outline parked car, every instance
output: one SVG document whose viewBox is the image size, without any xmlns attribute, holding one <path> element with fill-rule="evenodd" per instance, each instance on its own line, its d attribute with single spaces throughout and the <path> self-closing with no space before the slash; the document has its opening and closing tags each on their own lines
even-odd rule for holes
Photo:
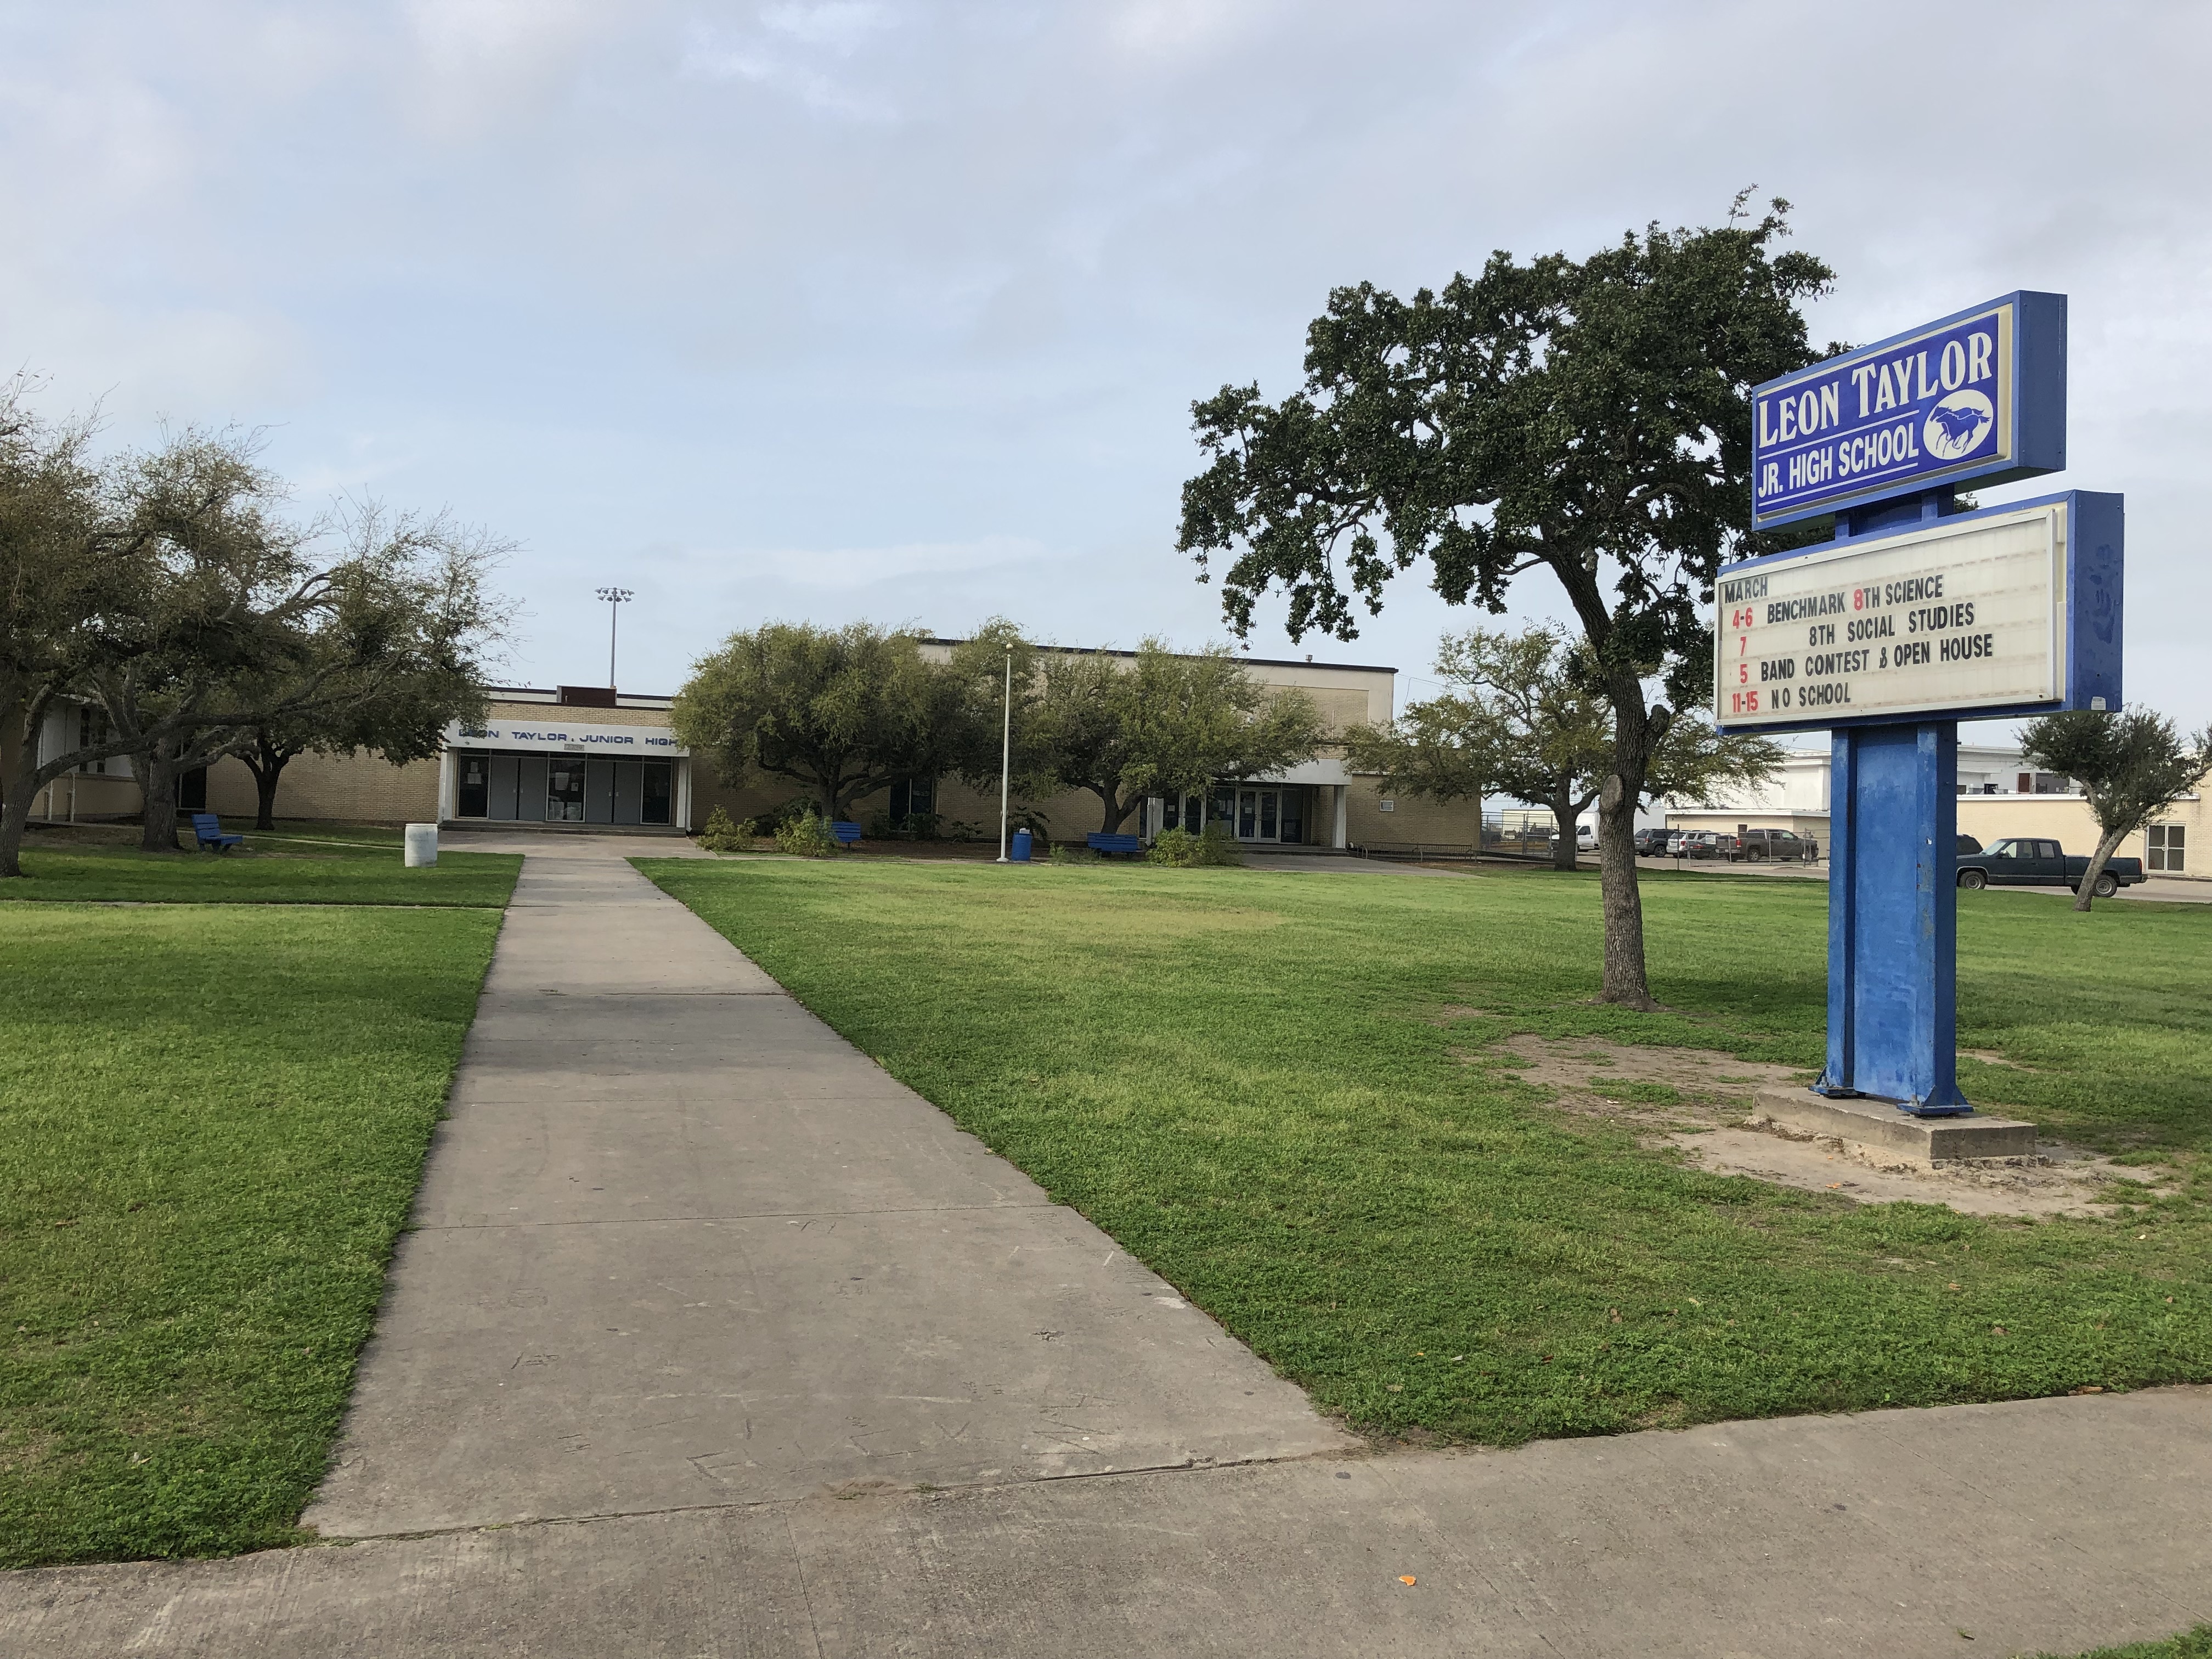
<svg viewBox="0 0 2212 1659">
<path fill-rule="evenodd" d="M 1960 859 L 1980 854 L 1984 851 L 1982 844 L 1976 837 L 1960 832 L 1957 836 L 1956 854 Z"/>
<path fill-rule="evenodd" d="M 1669 840 L 1668 850 L 1669 856 L 1700 859 L 1724 856 L 1722 845 L 1723 840 L 1732 844 L 1735 838 L 1732 836 L 1723 837 L 1716 831 L 1685 831 L 1678 833 Z"/>
<path fill-rule="evenodd" d="M 1636 855 L 1639 857 L 1656 857 L 1664 855 L 1669 841 L 1674 832 L 1664 828 L 1648 828 L 1636 830 L 1633 841 Z"/>
<path fill-rule="evenodd" d="M 1746 860 L 1810 861 L 1817 856 L 1817 844 L 1787 829 L 1752 829 L 1737 838 L 1740 843 L 1739 856 Z"/>
<path fill-rule="evenodd" d="M 1577 823 L 1576 830 L 1576 845 L 1577 853 L 1594 853 L 1597 847 L 1597 836 L 1595 826 L 1586 823 Z M 1548 837 L 1550 843 L 1555 847 L 1560 839 L 1560 833 L 1555 827 Z"/>
<path fill-rule="evenodd" d="M 1960 888 L 1978 889 L 1991 885 L 2064 885 L 2078 891 L 2090 860 L 2085 856 L 2068 856 L 2056 840 L 2009 838 L 1996 842 L 1975 854 L 1960 854 L 1955 878 Z M 2141 884 L 2145 879 L 2140 858 L 2111 858 L 2092 888 L 2093 896 L 2109 897 L 2124 886 Z"/>
</svg>

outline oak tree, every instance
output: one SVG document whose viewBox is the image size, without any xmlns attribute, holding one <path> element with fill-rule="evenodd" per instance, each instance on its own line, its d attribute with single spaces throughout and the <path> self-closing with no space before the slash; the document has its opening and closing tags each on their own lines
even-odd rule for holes
<svg viewBox="0 0 2212 1659">
<path fill-rule="evenodd" d="M 2045 716 L 2030 722 L 2020 733 L 2023 754 L 2032 765 L 2069 776 L 2080 786 L 2101 833 L 2077 889 L 2076 910 L 2088 912 L 2100 877 L 2119 845 L 2174 802 L 2197 788 L 2212 768 L 2212 727 L 2185 740 L 2170 718 L 2138 706 L 2118 711 L 2070 711 Z"/>
<path fill-rule="evenodd" d="M 1224 612 L 1240 633 L 1249 627 L 1256 599 L 1279 585 L 1288 593 L 1288 630 L 1355 637 L 1354 600 L 1378 613 L 1388 580 L 1423 561 L 1443 599 L 1502 612 L 1516 577 L 1546 570 L 1563 593 L 1613 720 L 1609 761 L 1598 797 L 1605 932 L 1604 1000 L 1650 1006 L 1632 841 L 1634 809 L 1675 711 L 1706 697 L 1712 650 L 1707 608 L 1715 573 L 1726 558 L 1801 544 L 1816 532 L 1754 538 L 1749 528 L 1750 387 L 1814 361 L 1800 305 L 1828 288 L 1832 272 L 1810 254 L 1782 251 L 1787 203 L 1752 221 L 1741 198 L 1723 226 L 1668 231 L 1655 225 L 1581 261 L 1551 253 L 1522 264 L 1501 251 L 1476 273 L 1403 300 L 1368 283 L 1337 289 L 1308 331 L 1304 388 L 1274 404 L 1233 385 L 1194 406 L 1196 433 L 1212 463 L 1184 486 L 1180 544 L 1208 573 L 1221 557 Z"/>
</svg>

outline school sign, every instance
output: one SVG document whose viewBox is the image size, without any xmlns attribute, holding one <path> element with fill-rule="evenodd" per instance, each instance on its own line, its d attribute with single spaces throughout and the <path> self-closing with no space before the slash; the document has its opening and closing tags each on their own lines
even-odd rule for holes
<svg viewBox="0 0 2212 1659">
<path fill-rule="evenodd" d="M 1753 392 L 1753 522 L 1763 529 L 1942 485 L 1993 484 L 2061 470 L 2065 465 L 2066 304 L 2063 295 L 2019 292 L 1759 386 Z"/>
<path fill-rule="evenodd" d="M 2017 292 L 1756 387 L 1753 394 L 1753 524 L 1761 529 L 1832 514 L 1835 534 L 1825 544 L 1726 566 L 1714 586 L 1715 720 L 1723 729 L 1831 731 L 1828 1057 L 1815 1093 L 1887 1100 L 1916 1115 L 1970 1113 L 1955 1079 L 1956 763 L 1958 719 L 2121 708 L 2124 505 L 2120 495 L 2079 490 L 1960 513 L 1954 492 L 1963 483 L 1992 485 L 2058 471 L 2066 460 L 2066 299 L 2058 295 Z"/>
</svg>

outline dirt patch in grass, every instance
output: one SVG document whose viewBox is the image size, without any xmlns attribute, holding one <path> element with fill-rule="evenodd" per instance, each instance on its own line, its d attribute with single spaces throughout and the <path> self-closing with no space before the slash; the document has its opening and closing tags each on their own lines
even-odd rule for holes
<svg viewBox="0 0 2212 1659">
<path fill-rule="evenodd" d="M 2081 1149 L 2045 1140 L 2034 1158 L 1930 1163 L 1775 1123 L 1755 1114 L 1759 1091 L 1802 1089 L 1812 1079 L 1803 1072 L 1699 1048 L 1633 1047 L 1586 1037 L 1553 1039 L 1522 1033 L 1486 1051 L 1491 1059 L 1527 1080 L 1555 1090 L 1555 1105 L 1568 1113 L 1631 1123 L 1645 1146 L 1673 1147 L 1690 1164 L 1715 1174 L 1741 1176 L 1802 1190 L 1833 1193 L 1861 1203 L 1905 1201 L 1942 1205 L 1960 1213 L 1986 1216 L 2100 1216 L 2113 1213 L 2112 1183 L 2142 1188 L 2160 1178 L 2143 1167 L 2124 1167 Z"/>
</svg>

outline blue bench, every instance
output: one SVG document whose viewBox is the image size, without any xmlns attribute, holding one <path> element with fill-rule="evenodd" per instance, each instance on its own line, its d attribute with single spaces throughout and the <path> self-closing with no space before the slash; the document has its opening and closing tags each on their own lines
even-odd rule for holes
<svg viewBox="0 0 2212 1659">
<path fill-rule="evenodd" d="M 243 844 L 243 836 L 222 832 L 217 814 L 198 812 L 190 815 L 198 849 L 226 853 L 231 848 Z"/>
<path fill-rule="evenodd" d="M 1137 856 L 1141 851 L 1141 840 L 1137 835 L 1091 832 L 1086 836 L 1086 844 L 1093 853 L 1102 855 Z"/>
<path fill-rule="evenodd" d="M 862 829 L 860 823 L 842 821 L 833 821 L 830 826 L 830 834 L 841 845 L 850 846 L 862 840 Z"/>
</svg>

